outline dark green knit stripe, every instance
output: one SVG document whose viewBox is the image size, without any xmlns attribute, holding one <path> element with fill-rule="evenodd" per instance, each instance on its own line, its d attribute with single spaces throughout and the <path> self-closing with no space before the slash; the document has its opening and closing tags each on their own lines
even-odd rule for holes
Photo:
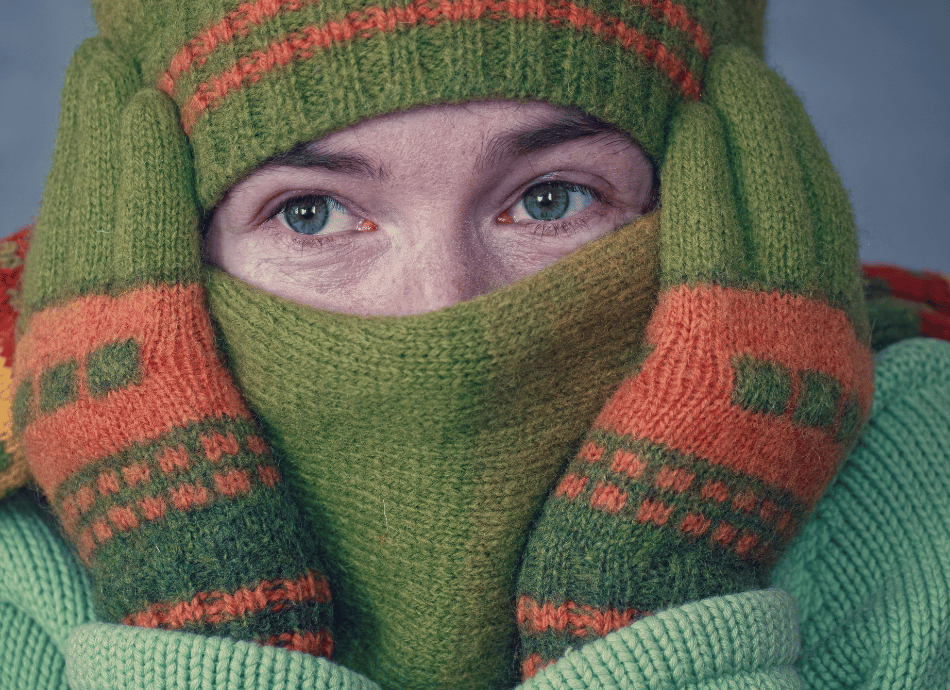
<svg viewBox="0 0 950 690">
<path fill-rule="evenodd" d="M 32 378 L 26 378 L 17 389 L 13 399 L 11 412 L 14 432 L 19 436 L 27 425 L 32 421 L 34 413 L 34 382 Z"/>
<path fill-rule="evenodd" d="M 183 429 L 177 429 L 149 444 L 136 444 L 122 452 L 86 466 L 67 478 L 58 488 L 52 504 L 67 528 L 75 537 L 99 521 L 105 520 L 112 531 L 121 531 L 121 527 L 108 519 L 108 512 L 115 508 L 130 508 L 139 522 L 152 521 L 141 502 L 159 498 L 169 511 L 176 510 L 174 492 L 190 486 L 203 487 L 208 493 L 208 502 L 232 500 L 228 493 L 239 494 L 268 483 L 271 478 L 272 462 L 258 453 L 261 447 L 253 448 L 260 440 L 249 423 L 242 420 L 219 419 L 205 421 Z M 222 452 L 218 461 L 209 460 L 203 439 L 214 443 L 216 433 L 225 440 L 225 445 L 236 444 L 238 453 Z"/>
<path fill-rule="evenodd" d="M 622 482 L 613 482 L 612 486 L 626 502 L 620 510 L 610 510 L 601 507 L 597 500 L 600 480 L 589 480 L 583 491 L 574 498 L 561 496 L 552 498 L 549 502 L 563 507 L 562 519 L 584 522 L 593 514 L 618 521 L 618 530 L 629 530 L 633 533 L 643 533 L 645 537 L 658 532 L 668 533 L 673 540 L 701 541 L 710 545 L 713 550 L 727 555 L 728 560 L 737 564 L 741 562 L 771 563 L 791 536 L 752 512 L 748 513 L 735 509 L 730 498 L 720 504 L 691 495 L 678 495 L 671 491 L 662 491 L 654 487 L 635 486 L 631 488 L 624 487 Z"/>
<path fill-rule="evenodd" d="M 604 450 L 600 462 L 582 464 L 584 474 L 590 478 L 578 503 L 591 495 L 599 481 L 615 484 L 623 492 L 636 492 L 645 499 L 658 500 L 671 504 L 675 502 L 678 511 L 698 512 L 714 520 L 726 520 L 741 529 L 764 535 L 771 535 L 770 540 L 780 538 L 776 530 L 778 516 L 786 512 L 790 523 L 798 523 L 807 515 L 807 508 L 791 493 L 752 477 L 694 456 L 683 454 L 646 439 L 635 440 L 607 431 L 597 430 L 590 433 L 589 440 Z M 633 454 L 645 460 L 647 464 L 642 473 L 636 479 L 611 470 L 618 450 Z M 656 484 L 664 467 L 668 473 L 678 471 L 694 476 L 685 490 L 679 492 L 674 485 L 664 489 Z M 727 493 L 724 501 L 702 496 L 705 488 L 707 494 L 716 494 L 716 486 L 709 487 L 711 483 L 719 483 Z M 734 500 L 750 495 L 755 498 L 749 510 L 735 509 Z M 776 507 L 776 517 L 771 519 L 762 518 L 762 508 L 768 504 Z M 628 498 L 626 512 L 635 512 L 640 507 L 634 498 Z M 671 516 L 666 525 L 680 525 Z"/>
<path fill-rule="evenodd" d="M 758 360 L 747 356 L 733 358 L 733 366 L 735 379 L 733 391 L 733 403 L 750 411 L 778 415 L 785 411 L 791 399 L 793 391 L 793 372 L 774 362 Z"/>
<path fill-rule="evenodd" d="M 90 353 L 85 360 L 85 382 L 82 378 L 80 363 L 74 360 L 65 361 L 48 368 L 40 374 L 38 412 L 48 414 L 76 401 L 81 386 L 84 382 L 93 398 L 101 398 L 109 393 L 138 383 L 141 379 L 140 347 L 132 338 L 106 345 Z M 17 430 L 21 433 L 32 416 L 33 393 L 31 381 L 25 381 L 18 390 L 14 402 L 14 420 Z"/>
<path fill-rule="evenodd" d="M 537 659 L 532 659 L 539 669 L 560 658 L 567 651 L 571 649 L 578 649 L 591 640 L 575 636 L 566 631 L 549 630 L 544 633 L 536 635 L 521 635 L 520 658 L 524 661 L 535 655 Z"/>
<path fill-rule="evenodd" d="M 49 368 L 40 375 L 39 386 L 39 410 L 44 413 L 49 413 L 58 408 L 73 402 L 78 398 L 78 363 L 71 361 L 67 361 Z"/>
<path fill-rule="evenodd" d="M 142 523 L 136 530 L 118 534 L 96 550 L 92 566 L 99 575 L 93 583 L 98 612 L 108 620 L 121 622 L 127 615 L 144 610 L 154 603 L 191 600 L 198 592 L 222 591 L 231 592 L 253 581 L 291 579 L 303 573 L 315 562 L 311 542 L 301 541 L 300 518 L 283 488 L 278 493 L 257 489 L 234 500 L 191 512 L 170 511 L 164 520 Z"/>
<path fill-rule="evenodd" d="M 357 12 L 371 8 L 404 8 L 420 5 L 416 0 L 384 0 L 343 5 L 338 2 L 312 2 L 293 12 L 282 12 L 259 23 L 232 21 L 229 25 L 246 27 L 246 31 L 236 32 L 230 41 L 219 43 L 215 50 L 192 63 L 191 69 L 181 75 L 176 93 L 178 97 L 192 93 L 202 82 L 231 68 L 237 56 L 246 56 L 266 49 L 271 44 L 285 39 L 290 35 L 312 27 L 321 27 L 331 22 L 341 23 Z M 658 10 L 652 11 L 639 2 L 616 3 L 606 11 L 602 3 L 585 0 L 574 0 L 572 4 L 583 10 L 589 9 L 597 15 L 616 18 L 646 35 L 662 42 L 668 50 L 677 55 L 693 69 L 700 69 L 704 58 L 696 42 L 681 29 L 671 26 Z M 488 8 L 478 20 L 464 19 L 459 23 L 480 24 L 479 31 L 508 22 L 530 23 L 540 21 L 530 15 L 521 20 L 508 17 L 492 19 L 493 11 Z M 192 34 L 181 32 L 182 25 L 178 25 L 176 35 L 180 43 L 168 42 L 169 57 L 185 42 L 185 36 L 199 36 L 209 27 L 185 17 L 186 25 L 194 26 Z M 471 50 L 478 47 L 472 44 L 448 42 L 440 47 Z M 412 31 L 417 27 L 396 25 L 395 32 Z M 214 23 L 224 22 L 227 13 L 223 12 Z M 427 8 L 437 8 L 440 4 L 429 1 Z M 358 34 L 352 41 L 366 40 Z M 180 11 L 186 9 L 188 5 L 182 5 Z M 578 31 L 568 25 L 569 31 Z"/>
<path fill-rule="evenodd" d="M 844 410 L 838 423 L 838 427 L 835 436 L 835 440 L 848 448 L 856 441 L 858 433 L 864 421 L 864 417 L 860 403 L 856 394 L 852 392 L 848 397 L 844 405 Z"/>
<path fill-rule="evenodd" d="M 237 639 L 262 642 L 273 636 L 277 636 L 287 632 L 313 630 L 313 621 L 330 621 L 332 617 L 332 604 L 327 603 L 304 602 L 296 604 L 291 604 L 277 610 L 272 607 L 220 623 L 197 622 L 193 624 L 188 624 L 176 629 L 181 632 L 208 635 L 231 637 Z"/>
<path fill-rule="evenodd" d="M 684 548 L 684 539 L 690 539 L 677 529 L 658 529 L 653 523 L 640 523 L 631 515 L 618 515 L 590 509 L 589 505 L 573 501 L 549 501 L 526 556 L 526 562 L 537 567 L 523 567 L 519 583 L 519 595 L 530 596 L 540 603 L 560 604 L 567 600 L 601 609 L 611 608 L 655 611 L 684 602 L 765 586 L 761 576 L 765 569 L 750 568 L 748 560 L 738 557 L 732 549 L 724 549 L 709 539 L 692 540 L 688 548 Z M 565 542 L 563 525 L 572 525 L 577 541 Z M 671 569 L 670 554 L 677 554 L 676 567 Z M 597 564 L 596 577 L 592 577 L 589 564 Z"/>
<path fill-rule="evenodd" d="M 811 372 L 807 371 L 800 374 L 800 385 L 799 400 L 793 415 L 794 423 L 829 430 L 837 417 L 838 404 L 842 395 L 843 387 L 837 379 L 821 372 Z"/>
<path fill-rule="evenodd" d="M 225 435 L 232 434 L 238 443 L 239 453 L 235 455 L 223 454 L 221 467 L 251 467 L 260 461 L 260 456 L 249 449 L 247 438 L 258 438 L 258 431 L 251 421 L 224 416 L 218 419 L 212 419 L 173 429 L 149 442 L 133 444 L 121 452 L 80 468 L 63 480 L 52 499 L 54 508 L 59 510 L 65 497 L 73 494 L 82 486 L 94 483 L 102 471 L 114 471 L 122 478 L 122 469 L 136 463 L 146 463 L 151 473 L 150 487 L 167 488 L 168 484 L 160 484 L 165 473 L 158 460 L 169 450 L 182 446 L 192 461 L 193 472 L 195 465 L 207 464 L 205 448 L 201 441 L 202 437 L 209 437 L 216 433 Z M 194 475 L 180 470 L 173 473 L 174 483 L 199 477 L 206 478 L 202 475 Z M 130 500 L 136 498 L 137 494 L 133 493 L 128 496 Z M 123 481 L 121 491 L 128 489 Z"/>
<path fill-rule="evenodd" d="M 89 392 L 93 398 L 103 397 L 109 393 L 138 383 L 142 375 L 140 360 L 140 347 L 132 338 L 107 345 L 89 354 L 86 359 L 86 379 Z"/>
<path fill-rule="evenodd" d="M 753 358 L 749 356 L 741 356 L 732 359 L 735 376 L 732 397 L 733 404 L 753 412 L 781 416 L 792 404 L 791 417 L 796 424 L 824 430 L 834 429 L 834 436 L 837 441 L 846 443 L 850 442 L 860 423 L 861 412 L 857 397 L 853 392 L 844 397 L 845 386 L 833 376 L 817 371 L 792 371 L 775 362 Z M 798 392 L 793 401 L 793 391 L 797 386 Z"/>
<path fill-rule="evenodd" d="M 264 73 L 252 84 L 237 89 L 216 106 L 198 117 L 192 133 L 201 206 L 209 209 L 236 178 L 276 154 L 369 117 L 434 102 L 456 103 L 489 98 L 532 99 L 578 108 L 632 133 L 652 157 L 660 160 L 665 146 L 665 125 L 671 106 L 682 97 L 679 86 L 637 53 L 583 31 L 565 27 L 553 27 L 541 21 L 476 21 L 477 34 L 469 24 L 444 22 L 391 32 L 317 51 L 318 58 L 303 60 Z M 203 67 L 189 79 L 210 78 L 230 68 L 239 57 L 236 52 L 217 64 L 217 73 Z M 222 146 L 221 132 L 254 132 L 243 147 Z M 474 41 L 464 60 L 447 61 L 444 47 Z M 701 59 L 687 55 L 682 60 L 701 79 Z M 290 93 L 299 104 L 291 111 L 278 104 L 281 95 Z M 196 84 L 192 82 L 179 94 L 178 102 L 184 110 Z M 578 72 L 570 80 L 561 77 L 566 61 Z M 309 88 L 302 94 L 297 86 L 305 79 Z M 419 88 L 405 88 L 409 80 Z M 437 81 L 426 77 L 438 73 Z"/>
</svg>

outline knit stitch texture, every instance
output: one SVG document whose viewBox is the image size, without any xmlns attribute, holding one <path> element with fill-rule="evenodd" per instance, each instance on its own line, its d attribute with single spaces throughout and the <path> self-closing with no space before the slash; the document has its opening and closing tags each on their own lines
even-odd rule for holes
<svg viewBox="0 0 950 690">
<path fill-rule="evenodd" d="M 136 93 L 134 67 L 114 53 L 104 38 L 85 42 L 69 67 L 53 170 L 25 269 L 23 336 L 17 344 L 12 422 L 32 470 L 81 562 L 90 570 L 98 614 L 108 621 L 236 637 L 328 656 L 332 653 L 328 583 L 318 569 L 311 534 L 300 524 L 296 508 L 239 392 L 221 363 L 198 276 L 199 232 L 188 150 L 172 102 L 152 88 Z"/>
<path fill-rule="evenodd" d="M 950 676 L 950 575 L 950 513 L 946 499 L 950 485 L 950 345 L 935 341 L 909 341 L 890 348 L 877 358 L 874 413 L 844 467 L 777 568 L 773 583 L 793 594 L 794 606 L 779 589 L 700 601 L 640 621 L 564 657 L 522 687 L 624 689 L 640 679 L 644 686 L 659 688 L 806 688 L 832 690 L 853 686 L 876 690 L 939 690 Z M 374 688 L 367 680 L 318 658 L 229 640 L 95 623 L 90 586 L 82 568 L 59 539 L 47 512 L 27 493 L 0 503 L 0 660 L 0 686 L 5 689 L 65 688 L 107 690 L 136 690 L 187 687 L 199 690 L 293 690 Z"/>
<path fill-rule="evenodd" d="M 681 99 L 699 99 L 706 61 L 714 44 L 741 40 L 761 51 L 762 0 L 707 0 L 614 2 L 507 0 L 400 0 L 382 3 L 348 0 L 193 0 L 155 3 L 144 0 L 97 0 L 93 3 L 103 35 L 140 64 L 143 82 L 156 85 L 177 102 L 195 154 L 198 197 L 205 210 L 211 208 L 234 181 L 270 157 L 368 117 L 434 103 L 458 103 L 484 99 L 541 100 L 583 110 L 631 133 L 654 159 L 662 161 L 669 119 Z"/>
</svg>

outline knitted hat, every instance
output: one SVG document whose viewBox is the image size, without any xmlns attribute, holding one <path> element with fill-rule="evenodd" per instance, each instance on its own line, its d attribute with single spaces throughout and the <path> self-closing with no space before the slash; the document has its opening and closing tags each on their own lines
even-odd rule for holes
<svg viewBox="0 0 950 690">
<path fill-rule="evenodd" d="M 298 0 L 102 2 L 95 5 L 102 35 L 81 47 L 67 76 L 59 141 L 25 278 L 26 330 L 17 352 L 15 427 L 35 474 L 96 583 L 101 614 L 116 621 L 243 637 L 328 654 L 327 591 L 310 534 L 216 345 L 199 269 L 199 220 L 240 177 L 276 154 L 365 118 L 414 106 L 492 98 L 535 99 L 584 110 L 630 133 L 661 167 L 660 301 L 647 331 L 644 353 L 602 411 L 544 507 L 527 546 L 517 592 L 525 676 L 571 647 L 683 600 L 758 586 L 832 478 L 870 405 L 870 361 L 856 273 L 856 245 L 848 201 L 795 96 L 760 62 L 762 2 L 720 1 L 556 2 L 399 2 L 390 7 Z M 473 688 L 494 672 L 477 671 L 468 678 Z M 301 502 L 320 510 L 312 494 Z"/>
<path fill-rule="evenodd" d="M 343 0 L 187 0 L 179 3 L 154 0 L 95 0 L 96 16 L 102 33 L 138 62 L 144 84 L 154 84 L 176 101 L 194 154 L 199 202 L 208 210 L 235 181 L 271 156 L 369 117 L 425 104 L 491 99 L 538 100 L 581 109 L 629 132 L 655 160 L 663 159 L 670 117 L 679 100 L 700 98 L 705 65 L 714 43 L 741 40 L 760 50 L 765 0 L 660 0 L 573 2 L 565 0 L 400 0 L 384 3 Z"/>
</svg>

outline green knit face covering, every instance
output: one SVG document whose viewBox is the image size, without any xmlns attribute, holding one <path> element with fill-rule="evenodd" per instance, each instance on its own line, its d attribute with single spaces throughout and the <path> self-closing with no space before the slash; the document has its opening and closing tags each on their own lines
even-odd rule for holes
<svg viewBox="0 0 950 690">
<path fill-rule="evenodd" d="M 388 687 L 498 687 L 512 682 L 514 622 L 512 591 L 526 528 L 574 445 L 631 365 L 656 296 L 658 213 L 653 213 L 510 287 L 431 313 L 412 316 L 367 318 L 315 310 L 261 292 L 214 269 L 206 281 L 211 306 L 238 382 L 303 502 L 325 556 L 336 605 L 336 659 L 351 668 L 366 672 Z"/>
</svg>

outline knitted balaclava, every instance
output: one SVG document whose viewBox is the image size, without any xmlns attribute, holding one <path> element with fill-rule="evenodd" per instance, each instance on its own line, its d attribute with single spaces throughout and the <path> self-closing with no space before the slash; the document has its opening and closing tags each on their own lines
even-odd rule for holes
<svg viewBox="0 0 950 690">
<path fill-rule="evenodd" d="M 334 589 L 340 658 L 391 687 L 495 687 L 510 675 L 509 630 L 520 629 L 519 665 L 524 676 L 573 647 L 666 606 L 762 585 L 774 560 L 827 486 L 869 409 L 870 365 L 857 285 L 854 229 L 846 197 L 795 96 L 759 61 L 762 2 L 735 0 L 672 2 L 354 2 L 101 0 L 96 7 L 102 35 L 80 48 L 67 76 L 58 146 L 26 272 L 24 335 L 17 349 L 15 423 L 34 473 L 95 582 L 101 616 L 128 623 L 242 637 L 320 654 L 330 653 L 329 598 Z M 199 220 L 238 178 L 276 154 L 367 117 L 413 106 L 487 98 L 534 99 L 581 109 L 631 133 L 661 168 L 662 210 L 519 285 L 437 314 L 368 323 L 290 305 L 199 267 Z M 373 409 L 303 434 L 291 400 L 266 389 L 284 373 L 261 367 L 264 332 L 275 342 L 301 342 L 321 331 L 314 343 L 352 350 L 350 377 L 318 379 L 338 400 L 403 412 L 372 429 Z M 651 261 L 631 248 L 659 225 L 659 296 L 639 357 L 628 356 L 641 339 L 639 314 L 655 283 L 624 278 Z M 431 514 L 440 546 L 457 544 L 456 558 L 414 560 L 430 526 L 412 518 Z M 339 394 L 380 365 L 394 383 L 375 387 L 385 400 Z M 457 381 L 452 425 L 430 392 L 447 380 Z M 448 370 L 468 356 L 461 378 L 412 377 L 440 362 Z M 576 418 L 524 427 L 525 412 L 569 414 Z M 515 334 L 545 363 L 533 368 L 511 346 Z M 216 349 L 212 314 L 223 334 L 230 372 Z M 493 448 L 488 469 L 445 459 L 482 459 Z M 530 531 L 528 522 L 548 487 L 554 488 Z M 401 438 L 399 455 L 370 446 Z M 562 453 L 580 448 L 561 477 Z M 537 475 L 525 478 L 524 458 L 537 463 Z M 428 592 L 432 610 L 415 617 Z M 314 399 L 325 390 L 300 385 Z M 469 333 L 493 336 L 472 345 Z"/>
</svg>

